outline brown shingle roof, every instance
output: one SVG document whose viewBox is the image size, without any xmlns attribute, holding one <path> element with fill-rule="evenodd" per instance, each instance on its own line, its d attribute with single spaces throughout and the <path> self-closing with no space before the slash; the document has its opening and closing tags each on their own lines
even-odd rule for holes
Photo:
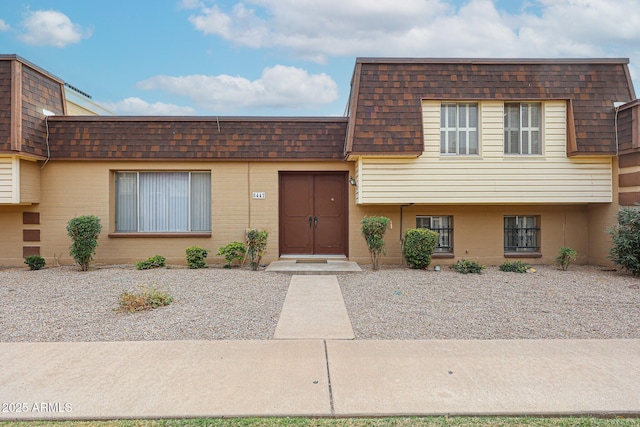
<svg viewBox="0 0 640 427">
<path fill-rule="evenodd" d="M 342 160 L 347 123 L 347 118 L 330 118 L 190 117 L 118 117 L 92 116 L 88 117 L 56 116 L 49 119 L 51 157 L 55 159 L 116 160 L 274 160 Z"/>
<path fill-rule="evenodd" d="M 575 154 L 615 154 L 614 101 L 626 102 L 636 98 L 628 71 L 628 59 L 559 60 L 519 59 L 502 60 L 498 59 L 414 59 L 360 58 L 356 60 L 349 107 L 351 118 L 345 152 L 349 154 L 393 154 L 420 155 L 423 150 L 421 99 L 446 100 L 533 100 L 556 99 L 571 101 L 575 131 L 569 128 L 569 135 L 575 135 Z"/>
</svg>

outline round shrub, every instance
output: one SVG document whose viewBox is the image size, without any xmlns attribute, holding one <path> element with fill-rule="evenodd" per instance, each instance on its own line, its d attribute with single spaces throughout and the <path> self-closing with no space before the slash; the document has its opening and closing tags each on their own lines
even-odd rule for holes
<svg viewBox="0 0 640 427">
<path fill-rule="evenodd" d="M 640 210 L 635 208 L 623 207 L 617 214 L 617 224 L 608 232 L 611 236 L 613 245 L 609 251 L 609 258 L 615 263 L 635 276 L 640 275 Z"/>
<path fill-rule="evenodd" d="M 473 273 L 474 274 L 481 274 L 485 266 L 480 264 L 476 261 L 471 260 L 461 259 L 454 264 L 451 268 L 456 271 L 463 274 Z"/>
<path fill-rule="evenodd" d="M 193 246 L 186 249 L 186 260 L 189 268 L 196 269 L 205 267 L 205 259 L 210 251 L 201 247 Z"/>
<path fill-rule="evenodd" d="M 44 267 L 46 263 L 44 258 L 38 255 L 32 255 L 27 257 L 26 256 L 24 263 L 29 266 L 30 270 L 39 270 L 43 268 Z"/>
<path fill-rule="evenodd" d="M 139 270 L 151 269 L 155 268 L 164 267 L 166 262 L 166 260 L 163 256 L 159 255 L 154 255 L 156 256 L 151 257 L 144 261 L 138 262 L 135 267 Z"/>
<path fill-rule="evenodd" d="M 419 228 L 417 229 L 408 229 L 405 234 L 403 249 L 403 254 L 409 266 L 415 269 L 422 269 L 427 268 L 430 264 L 432 255 L 435 249 L 438 237 L 438 233 L 425 228 Z"/>
<path fill-rule="evenodd" d="M 508 261 L 508 260 L 499 266 L 499 270 L 505 272 L 526 273 L 530 266 L 530 265 L 521 261 Z"/>
<path fill-rule="evenodd" d="M 217 254 L 219 256 L 224 256 L 226 264 L 225 263 L 225 268 L 231 268 L 234 261 L 241 261 L 244 259 L 246 251 L 244 243 L 235 241 L 224 246 L 219 248 Z"/>
</svg>

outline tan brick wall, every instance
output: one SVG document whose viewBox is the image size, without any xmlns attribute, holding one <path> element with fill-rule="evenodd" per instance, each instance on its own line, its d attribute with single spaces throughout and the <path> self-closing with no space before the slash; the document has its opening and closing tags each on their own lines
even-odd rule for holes
<svg viewBox="0 0 640 427">
<path fill-rule="evenodd" d="M 265 263 L 278 258 L 278 170 L 349 170 L 350 164 L 339 162 L 134 162 L 97 162 L 51 161 L 42 171 L 42 196 L 39 208 L 42 213 L 41 252 L 46 259 L 55 256 L 64 264 L 74 263 L 68 254 L 69 239 L 66 234 L 66 222 L 75 216 L 94 215 L 100 217 L 103 227 L 95 259 L 99 263 L 132 263 L 156 254 L 164 255 L 170 263 L 184 263 L 184 251 L 188 246 L 197 245 L 213 250 L 207 259 L 211 263 L 223 263 L 223 258 L 214 256 L 218 248 L 232 241 L 243 241 L 246 229 L 251 228 L 265 229 L 269 231 L 269 240 Z M 212 174 L 212 237 L 109 237 L 109 233 L 115 231 L 113 204 L 113 173 L 120 170 L 185 170 L 210 170 Z M 266 192 L 266 200 L 252 199 L 253 191 Z M 358 222 L 358 210 L 351 207 L 351 222 Z M 355 241 L 353 233 L 360 233 L 357 228 L 351 230 L 350 240 Z M 0 252 L 0 259 L 4 257 L 4 252 Z"/>
<path fill-rule="evenodd" d="M 24 206 L 0 206 L 0 266 L 24 266 L 22 254 L 23 236 L 22 214 Z"/>
<path fill-rule="evenodd" d="M 68 254 L 70 241 L 66 234 L 66 223 L 74 216 L 94 214 L 101 218 L 103 227 L 96 256 L 96 263 L 133 263 L 157 254 L 165 256 L 170 263 L 185 263 L 184 251 L 188 246 L 197 245 L 213 250 L 207 260 L 211 263 L 223 263 L 223 258 L 214 256 L 218 248 L 232 241 L 243 241 L 246 228 L 267 229 L 270 234 L 265 263 L 278 258 L 278 171 L 347 171 L 348 175 L 354 175 L 352 163 L 332 162 L 108 162 L 52 161 L 42 171 L 42 203 L 31 206 L 0 206 L 0 265 L 22 265 L 23 228 L 21 215 L 24 210 L 40 212 L 40 225 L 26 227 L 40 230 L 40 252 L 51 266 L 55 257 L 63 264 L 74 263 Z M 569 246 L 580 252 L 579 263 L 606 263 L 607 236 L 604 230 L 616 209 L 613 205 L 483 205 L 479 206 L 437 205 L 408 206 L 388 205 L 355 205 L 355 188 L 348 185 L 349 203 L 349 259 L 369 265 L 369 255 L 360 231 L 360 219 L 366 215 L 384 215 L 392 219 L 392 227 L 386 234 L 387 253 L 382 262 L 389 264 L 402 264 L 401 239 L 404 230 L 415 227 L 415 215 L 454 215 L 454 244 L 455 258 L 433 261 L 444 266 L 461 258 L 474 259 L 489 265 L 501 264 L 505 260 L 503 249 L 503 215 L 538 215 L 540 219 L 542 257 L 526 261 L 533 263 L 553 264 L 559 246 Z M 212 237 L 144 237 L 124 238 L 108 237 L 114 231 L 113 208 L 113 172 L 119 170 L 210 170 L 212 174 Z M 267 193 L 264 200 L 251 199 L 254 191 Z"/>
<path fill-rule="evenodd" d="M 40 164 L 41 163 L 22 159 L 20 161 L 20 203 L 38 203 L 40 200 Z"/>
</svg>

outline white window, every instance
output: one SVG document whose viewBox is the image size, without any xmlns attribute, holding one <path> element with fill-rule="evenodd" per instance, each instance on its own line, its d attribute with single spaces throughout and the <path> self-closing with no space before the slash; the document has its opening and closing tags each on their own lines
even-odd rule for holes
<svg viewBox="0 0 640 427">
<path fill-rule="evenodd" d="M 540 103 L 505 103 L 504 110 L 504 150 L 505 154 L 541 154 L 541 112 L 542 108 Z"/>
<path fill-rule="evenodd" d="M 449 253 L 453 252 L 453 222 L 451 216 L 416 216 L 416 228 L 427 228 L 438 233 L 438 240 L 436 244 L 435 252 L 440 252 Z"/>
<path fill-rule="evenodd" d="M 206 232 L 211 231 L 211 174 L 207 172 L 116 172 L 115 177 L 115 189 L 116 231 L 121 232 Z"/>
<path fill-rule="evenodd" d="M 441 106 L 441 123 L 440 127 L 441 139 L 441 154 L 478 155 L 478 105 L 475 103 L 443 103 Z"/>
<path fill-rule="evenodd" d="M 539 252 L 540 248 L 539 241 L 539 235 L 538 218 L 535 216 L 504 216 L 504 249 L 505 253 L 514 252 Z"/>
</svg>

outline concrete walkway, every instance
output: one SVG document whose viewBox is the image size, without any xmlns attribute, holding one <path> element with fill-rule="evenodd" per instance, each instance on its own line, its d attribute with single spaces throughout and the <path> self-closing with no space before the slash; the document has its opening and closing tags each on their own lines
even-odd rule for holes
<svg viewBox="0 0 640 427">
<path fill-rule="evenodd" d="M 355 339 L 350 320 L 347 313 L 340 287 L 336 276 L 322 275 L 294 275 L 291 280 L 279 320 L 274 335 L 274 339 Z"/>
<path fill-rule="evenodd" d="M 412 341 L 359 341 L 347 339 L 353 335 L 335 276 L 294 276 L 275 336 L 282 339 L 262 341 L 164 341 L 59 343 L 0 343 L 0 421 L 19 419 L 93 419 L 181 417 L 295 416 L 466 415 L 640 415 L 640 340 L 496 340 L 474 341 L 440 340 Z M 334 315 L 342 320 L 335 322 L 327 317 Z"/>
</svg>

